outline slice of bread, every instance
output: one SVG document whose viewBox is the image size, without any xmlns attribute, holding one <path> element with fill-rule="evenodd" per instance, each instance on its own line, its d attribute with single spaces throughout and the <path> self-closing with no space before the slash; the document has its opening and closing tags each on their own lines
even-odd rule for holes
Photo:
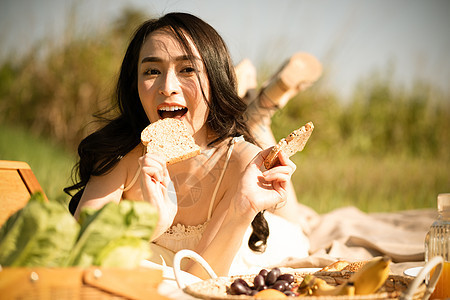
<svg viewBox="0 0 450 300">
<path fill-rule="evenodd" d="M 309 122 L 297 130 L 290 133 L 287 137 L 280 140 L 277 145 L 274 146 L 264 162 L 265 169 L 269 169 L 276 165 L 278 161 L 278 155 L 281 150 L 289 156 L 289 157 L 293 155 L 298 151 L 302 151 L 306 144 L 314 128 L 313 122 Z"/>
<path fill-rule="evenodd" d="M 319 271 L 322 272 L 331 272 L 340 271 L 346 267 L 350 264 L 348 261 L 343 260 L 339 260 L 326 266 Z"/>
<path fill-rule="evenodd" d="M 201 154 L 201 149 L 195 142 L 192 136 L 190 135 L 186 126 L 182 121 L 172 118 L 165 118 L 150 124 L 141 132 L 141 140 L 143 144 L 147 149 L 147 153 L 156 153 L 166 157 L 167 164 L 173 164 Z"/>
<path fill-rule="evenodd" d="M 334 272 L 343 271 L 358 272 L 369 260 L 360 261 L 350 262 L 343 260 L 339 260 L 319 270 L 319 272 Z"/>
</svg>

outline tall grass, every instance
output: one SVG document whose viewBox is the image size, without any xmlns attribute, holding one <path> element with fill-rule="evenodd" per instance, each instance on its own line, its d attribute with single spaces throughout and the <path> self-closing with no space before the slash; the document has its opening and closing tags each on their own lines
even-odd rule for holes
<svg viewBox="0 0 450 300">
<path fill-rule="evenodd" d="M 70 152 L 63 148 L 62 145 L 50 139 L 36 136 L 30 133 L 28 129 L 21 126 L 12 126 L 5 124 L 0 124 L 0 160 L 26 161 L 29 164 L 38 181 L 49 199 L 59 201 L 64 203 L 68 201 L 68 198 L 63 191 L 63 187 L 67 186 L 70 182 L 71 170 L 76 160 L 73 152 Z"/>
<path fill-rule="evenodd" d="M 425 82 L 415 82 L 410 89 L 395 83 L 389 76 L 389 70 L 368 74 L 368 78 L 362 78 L 351 99 L 340 99 L 333 91 L 324 89 L 319 83 L 291 100 L 285 108 L 278 111 L 273 118 L 272 128 L 277 140 L 308 121 L 314 121 L 315 129 L 304 151 L 295 155 L 293 159 L 299 167 L 293 177 L 299 200 L 320 212 L 326 212 L 343 205 L 354 205 L 365 211 L 390 211 L 434 206 L 437 193 L 450 191 L 450 102 L 449 95 L 440 94 L 433 86 Z M 109 30 L 97 35 L 80 37 L 75 36 L 62 45 L 53 47 L 43 42 L 18 61 L 6 60 L 0 63 L 0 159 L 28 161 L 49 198 L 67 201 L 67 197 L 61 191 L 69 182 L 71 169 L 75 161 L 75 153 L 78 143 L 88 132 L 87 124 L 93 120 L 92 114 L 109 104 L 119 66 L 133 25 L 143 17 L 132 11 L 127 11 Z M 37 59 L 35 52 L 47 54 Z M 45 52 L 38 48 L 45 44 Z"/>
<path fill-rule="evenodd" d="M 353 205 L 365 211 L 371 212 L 380 211 L 392 211 L 430 207 L 436 207 L 436 197 L 438 193 L 449 191 L 449 175 L 448 168 L 450 160 L 443 161 L 423 158 L 409 158 L 393 155 L 378 157 L 359 155 L 343 158 L 339 155 L 324 157 L 310 155 L 304 152 L 303 157 L 294 159 L 298 167 L 293 179 L 298 196 L 299 201 L 312 207 L 321 212 L 326 212 L 342 206 Z"/>
</svg>

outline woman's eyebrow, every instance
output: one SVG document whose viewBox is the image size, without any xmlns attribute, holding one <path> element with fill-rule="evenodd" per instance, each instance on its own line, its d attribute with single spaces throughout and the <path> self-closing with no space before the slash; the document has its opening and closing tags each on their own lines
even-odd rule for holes
<svg viewBox="0 0 450 300">
<path fill-rule="evenodd" d="M 164 61 L 160 58 L 151 56 L 147 56 L 149 57 L 144 57 L 141 62 L 141 63 L 152 62 L 160 62 Z"/>
<path fill-rule="evenodd" d="M 196 61 L 200 61 L 202 60 L 198 57 L 194 55 L 180 55 L 182 56 L 177 56 L 175 59 L 175 61 L 188 61 L 192 60 Z M 163 59 L 159 57 L 151 56 L 147 56 L 142 59 L 141 63 L 152 62 L 163 62 Z"/>
<path fill-rule="evenodd" d="M 177 61 L 182 61 L 191 60 L 195 61 L 196 60 L 200 61 L 202 60 L 198 57 L 194 55 L 181 55 L 183 56 L 179 56 L 174 59 Z"/>
</svg>

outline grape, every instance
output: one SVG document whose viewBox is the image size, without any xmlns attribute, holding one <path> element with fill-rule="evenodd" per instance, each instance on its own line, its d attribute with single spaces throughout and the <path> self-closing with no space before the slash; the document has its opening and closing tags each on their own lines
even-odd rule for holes
<svg viewBox="0 0 450 300">
<path fill-rule="evenodd" d="M 278 280 L 284 280 L 288 282 L 289 284 L 293 282 L 294 282 L 294 276 L 292 274 L 286 273 L 285 274 L 281 274 L 277 279 Z"/>
<path fill-rule="evenodd" d="M 249 288 L 250 288 L 248 284 L 245 280 L 241 278 L 237 278 L 236 280 L 235 278 L 235 282 L 240 282 L 244 287 Z"/>
<path fill-rule="evenodd" d="M 262 275 L 264 279 L 265 279 L 268 273 L 269 273 L 266 269 L 262 269 L 259 273 L 259 275 Z"/>
<path fill-rule="evenodd" d="M 232 295 L 236 295 L 247 294 L 247 289 L 242 283 L 238 281 L 235 281 L 231 284 L 230 289 Z"/>
<path fill-rule="evenodd" d="M 263 286 L 265 286 L 265 282 L 264 277 L 260 274 L 259 274 L 255 276 L 253 283 L 254 283 L 254 287 L 257 289 L 258 289 Z"/>
<path fill-rule="evenodd" d="M 289 284 L 287 281 L 282 280 L 278 280 L 273 284 L 272 288 L 278 290 L 282 292 L 284 291 L 288 288 Z"/>
<path fill-rule="evenodd" d="M 252 291 L 251 287 L 250 287 L 246 281 L 240 278 L 236 278 L 232 284 L 231 283 L 230 290 L 231 294 L 235 295 L 239 295 L 243 294 L 247 295 L 251 295 Z"/>
<path fill-rule="evenodd" d="M 274 284 L 279 276 L 281 275 L 281 272 L 279 268 L 273 268 L 267 275 L 265 281 L 266 285 L 268 285 L 269 286 Z"/>
<path fill-rule="evenodd" d="M 288 273 L 282 274 L 279 268 L 275 267 L 269 271 L 262 269 L 253 279 L 253 286 L 249 286 L 247 282 L 241 278 L 236 278 L 229 288 L 229 293 L 233 295 L 246 295 L 253 296 L 258 292 L 266 289 L 271 288 L 282 292 L 288 296 L 297 296 L 292 290 L 292 284 L 295 280 L 294 276 Z"/>
<path fill-rule="evenodd" d="M 285 286 L 285 290 L 290 289 L 292 287 L 290 283 L 285 280 L 279 280 L 282 281 Z"/>
</svg>

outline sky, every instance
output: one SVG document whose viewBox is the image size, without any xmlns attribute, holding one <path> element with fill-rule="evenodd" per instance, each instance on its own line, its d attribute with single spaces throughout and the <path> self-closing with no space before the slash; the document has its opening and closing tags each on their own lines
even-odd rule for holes
<svg viewBox="0 0 450 300">
<path fill-rule="evenodd" d="M 198 16 L 213 26 L 223 37 L 229 48 L 233 61 L 237 63 L 248 57 L 259 70 L 270 65 L 274 71 L 295 52 L 307 52 L 317 57 L 322 64 L 326 75 L 322 79 L 344 98 L 349 96 L 358 82 L 377 72 L 386 75 L 392 75 L 394 80 L 401 85 L 410 86 L 418 79 L 429 82 L 448 94 L 450 90 L 450 1 L 446 0 L 260 0 L 180 0 L 176 1 L 150 0 L 0 0 L 0 57 L 4 57 L 6 53 L 23 53 L 38 40 L 45 38 L 59 39 L 64 33 L 69 10 L 76 8 L 78 18 L 76 22 L 80 32 L 96 32 L 107 26 L 126 7 L 136 7 L 151 16 L 157 16 L 174 11 L 188 12 Z M 259 79 L 266 79 L 264 73 Z"/>
</svg>

